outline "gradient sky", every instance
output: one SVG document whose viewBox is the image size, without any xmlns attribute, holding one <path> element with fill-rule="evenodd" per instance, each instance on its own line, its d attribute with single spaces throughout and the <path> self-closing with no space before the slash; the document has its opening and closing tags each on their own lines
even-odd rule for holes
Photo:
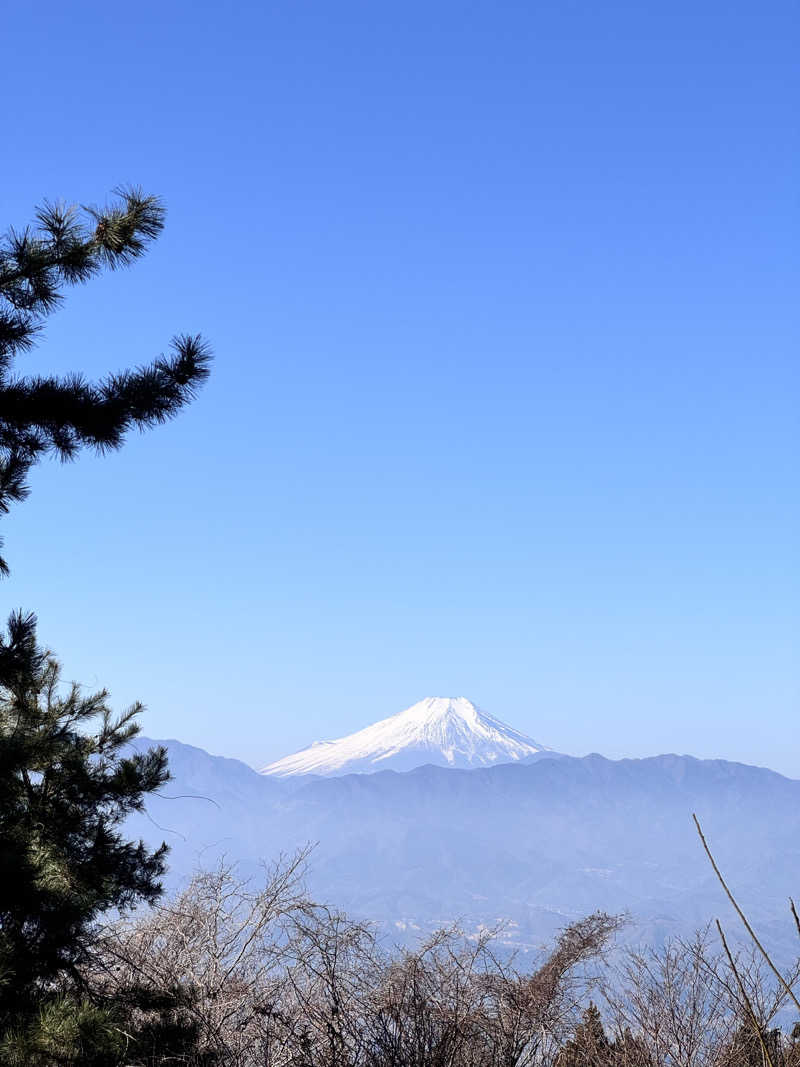
<svg viewBox="0 0 800 1067">
<path fill-rule="evenodd" d="M 354 2 L 67 4 L 4 4 L 4 225 L 24 225 L 44 197 L 96 203 L 118 182 L 139 183 L 168 201 L 167 231 L 139 264 L 72 292 L 25 368 L 98 375 L 155 357 L 176 331 L 202 331 L 217 352 L 213 377 L 198 401 L 170 425 L 134 439 L 117 455 L 37 468 L 31 498 L 1 524 L 13 576 L 0 587 L 4 606 L 37 610 L 42 641 L 58 652 L 68 677 L 111 688 L 116 706 L 143 699 L 147 735 L 176 738 L 259 765 L 320 737 L 340 736 L 430 695 L 463 695 L 562 752 L 636 756 L 671 750 L 765 764 L 800 778 L 798 414 L 798 11 L 795 3 L 546 3 Z"/>
</svg>

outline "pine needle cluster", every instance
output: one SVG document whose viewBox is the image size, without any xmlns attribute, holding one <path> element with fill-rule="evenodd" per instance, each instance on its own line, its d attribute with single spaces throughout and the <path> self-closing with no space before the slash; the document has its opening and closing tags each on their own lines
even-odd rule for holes
<svg viewBox="0 0 800 1067">
<path fill-rule="evenodd" d="M 115 189 L 116 200 L 103 209 L 47 202 L 36 212 L 35 224 L 22 230 L 11 229 L 0 241 L 0 514 L 28 494 L 26 478 L 31 467 L 47 453 L 69 461 L 84 447 L 101 453 L 118 448 L 131 428 L 145 429 L 170 418 L 193 397 L 209 372 L 210 351 L 199 336 L 177 335 L 171 341 L 171 351 L 148 365 L 111 374 L 96 382 L 87 381 L 79 371 L 66 376 L 15 376 L 14 359 L 34 346 L 47 318 L 59 307 L 66 287 L 85 282 L 103 270 L 125 267 L 142 255 L 164 227 L 165 209 L 160 199 L 133 187 Z M 0 573 L 7 573 L 7 563 L 0 557 Z"/>
</svg>

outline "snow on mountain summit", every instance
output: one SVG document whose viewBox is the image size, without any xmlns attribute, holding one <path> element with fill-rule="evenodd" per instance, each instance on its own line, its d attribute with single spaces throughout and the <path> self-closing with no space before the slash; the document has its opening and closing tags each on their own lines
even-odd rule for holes
<svg viewBox="0 0 800 1067">
<path fill-rule="evenodd" d="M 426 764 L 462 768 L 470 768 L 526 760 L 552 751 L 480 709 L 466 698 L 431 697 L 422 700 L 401 712 L 338 740 L 319 742 L 266 766 L 261 773 L 281 777 L 309 774 L 331 776 L 388 769 L 405 771 Z"/>
</svg>

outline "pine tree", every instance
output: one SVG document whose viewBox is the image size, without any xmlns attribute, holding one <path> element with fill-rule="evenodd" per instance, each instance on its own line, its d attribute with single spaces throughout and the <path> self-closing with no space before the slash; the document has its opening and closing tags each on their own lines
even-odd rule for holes
<svg viewBox="0 0 800 1067">
<path fill-rule="evenodd" d="M 144 367 L 110 374 L 98 383 L 87 382 L 78 371 L 65 377 L 44 376 L 20 377 L 12 375 L 15 357 L 32 347 L 48 316 L 59 306 L 66 286 L 84 282 L 101 271 L 125 266 L 143 254 L 163 228 L 165 213 L 162 201 L 135 188 L 119 188 L 116 202 L 102 210 L 47 203 L 36 212 L 36 226 L 10 231 L 0 241 L 0 514 L 27 495 L 26 477 L 31 467 L 47 453 L 69 460 L 86 447 L 102 452 L 120 447 L 130 428 L 146 428 L 172 417 L 195 393 L 208 374 L 209 352 L 199 336 L 178 335 L 172 340 L 172 353 Z M 0 557 L 0 573 L 7 573 L 7 564 Z"/>
<path fill-rule="evenodd" d="M 111 1064 L 121 1046 L 114 1005 L 98 1005 L 82 997 L 80 969 L 91 951 L 96 921 L 103 912 L 157 899 L 167 846 L 151 851 L 124 838 L 120 826 L 129 813 L 142 809 L 145 797 L 169 779 L 164 749 L 125 756 L 122 749 L 138 732 L 138 704 L 114 718 L 105 691 L 86 695 L 79 686 L 63 687 L 57 661 L 37 645 L 35 617 L 18 613 L 10 618 L 7 638 L 0 634 L 0 1065 Z M 114 373 L 91 383 L 78 372 L 64 376 L 18 376 L 13 361 L 33 346 L 49 315 L 60 305 L 65 288 L 138 259 L 164 227 L 164 208 L 159 199 L 132 188 L 121 188 L 111 206 L 99 209 L 44 203 L 33 226 L 0 237 L 0 515 L 28 494 L 26 480 L 32 465 L 49 454 L 69 461 L 86 447 L 101 453 L 120 447 L 129 429 L 146 428 L 168 419 L 193 397 L 209 371 L 209 351 L 198 335 L 173 337 L 171 353 L 143 367 Z M 9 568 L 0 557 L 0 575 Z"/>
<path fill-rule="evenodd" d="M 582 1021 L 576 1026 L 572 1039 L 565 1044 L 556 1057 L 556 1067 L 607 1067 L 612 1061 L 612 1050 L 604 1029 L 599 1009 L 591 1001 L 583 1013 Z"/>
<path fill-rule="evenodd" d="M 653 1067 L 653 1061 L 649 1054 L 645 1043 L 641 1036 L 635 1036 L 629 1027 L 625 1027 L 623 1031 L 617 1036 L 611 1046 L 611 1056 L 610 1063 L 616 1067 Z"/>
<path fill-rule="evenodd" d="M 154 901 L 159 895 L 167 845 L 154 851 L 124 838 L 120 825 L 131 812 L 142 810 L 145 797 L 169 779 L 164 748 L 125 755 L 122 749 L 138 734 L 138 703 L 115 717 L 108 705 L 106 690 L 86 695 L 78 685 L 62 686 L 58 662 L 37 644 L 35 617 L 16 613 L 9 620 L 8 635 L 0 638 L 0 977 L 0 1033 L 23 1023 L 63 992 L 78 994 L 77 975 L 90 950 L 97 917 L 109 908 L 124 910 L 141 901 Z"/>
<path fill-rule="evenodd" d="M 784 1061 L 781 1030 L 763 1028 L 759 1033 L 754 1031 L 752 1020 L 745 1018 L 736 1030 L 729 1046 L 723 1050 L 720 1060 L 721 1067 L 768 1067 L 770 1061 L 774 1067 L 783 1067 Z"/>
</svg>

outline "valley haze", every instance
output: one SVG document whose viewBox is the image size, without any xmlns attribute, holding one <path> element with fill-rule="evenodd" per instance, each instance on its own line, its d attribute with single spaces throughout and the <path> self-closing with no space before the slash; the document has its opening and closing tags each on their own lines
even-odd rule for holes
<svg viewBox="0 0 800 1067">
<path fill-rule="evenodd" d="M 525 950 L 537 946 L 569 922 L 596 909 L 629 913 L 628 940 L 658 944 L 673 934 L 688 935 L 717 916 L 727 920 L 731 913 L 697 838 L 691 816 L 697 812 L 721 866 L 767 943 L 781 956 L 787 901 L 800 879 L 800 783 L 764 768 L 676 754 L 614 761 L 595 754 L 580 758 L 555 753 L 462 698 L 427 698 L 404 711 L 339 740 L 313 745 L 266 767 L 261 774 L 241 761 L 215 756 L 179 741 L 166 741 L 173 780 L 128 827 L 152 845 L 165 839 L 170 846 L 168 885 L 181 885 L 199 865 L 208 866 L 224 856 L 246 872 L 310 845 L 309 886 L 317 898 L 380 925 L 391 937 L 408 940 L 455 920 L 472 929 L 503 922 L 507 945 Z M 140 737 L 137 749 L 157 743 Z"/>
</svg>

